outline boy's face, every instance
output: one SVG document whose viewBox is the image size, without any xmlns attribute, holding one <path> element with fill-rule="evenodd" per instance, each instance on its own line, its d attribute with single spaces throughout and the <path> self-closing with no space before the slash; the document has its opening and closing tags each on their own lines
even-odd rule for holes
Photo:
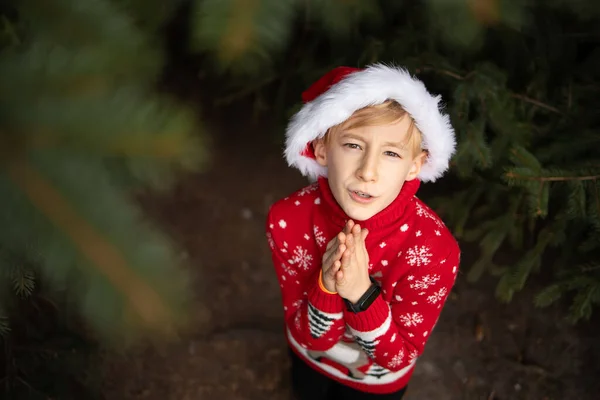
<svg viewBox="0 0 600 400">
<path fill-rule="evenodd" d="M 404 118 L 392 124 L 379 126 L 367 126 L 338 132 L 330 138 L 328 143 L 321 139 L 314 142 L 314 150 L 317 162 L 328 169 L 328 179 L 331 191 L 340 206 L 350 218 L 360 221 L 367 220 L 381 211 L 393 202 L 398 195 L 405 181 L 415 179 L 419 172 L 425 157 L 425 153 L 413 154 L 412 146 L 408 144 L 410 122 L 410 118 Z"/>
</svg>

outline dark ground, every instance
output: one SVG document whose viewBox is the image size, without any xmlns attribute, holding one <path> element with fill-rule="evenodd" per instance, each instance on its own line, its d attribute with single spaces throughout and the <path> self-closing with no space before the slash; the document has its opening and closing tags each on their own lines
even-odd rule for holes
<svg viewBox="0 0 600 400">
<path fill-rule="evenodd" d="M 212 129 L 222 139 L 215 144 L 212 163 L 204 173 L 185 178 L 169 197 L 144 199 L 146 208 L 186 249 L 197 280 L 197 306 L 194 316 L 194 329 L 181 343 L 170 346 L 162 355 L 148 351 L 124 358 L 106 359 L 105 399 L 189 400 L 196 399 L 256 400 L 263 399 L 290 399 L 279 287 L 273 272 L 263 227 L 267 209 L 272 202 L 305 184 L 305 180 L 295 171 L 287 168 L 281 156 L 280 145 L 261 141 L 261 128 L 245 122 L 245 118 L 224 117 L 219 120 L 228 122 Z M 591 321 L 575 328 L 562 321 L 559 307 L 542 310 L 533 308 L 531 287 L 517 295 L 511 304 L 504 305 L 494 301 L 494 281 L 484 279 L 475 285 L 467 283 L 463 273 L 459 279 L 414 374 L 406 399 L 464 400 L 553 399 L 597 399 L 600 386 L 598 378 L 600 350 Z M 463 247 L 463 272 L 476 255 L 471 247 Z"/>
</svg>

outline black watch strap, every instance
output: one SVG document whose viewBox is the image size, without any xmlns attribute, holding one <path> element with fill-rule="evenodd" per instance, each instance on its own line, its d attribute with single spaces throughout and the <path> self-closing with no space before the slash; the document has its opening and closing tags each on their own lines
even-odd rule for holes
<svg viewBox="0 0 600 400">
<path fill-rule="evenodd" d="M 379 295 L 381 291 L 379 284 L 372 278 L 370 278 L 371 282 L 371 286 L 369 288 L 361 297 L 355 304 L 344 298 L 344 302 L 348 311 L 356 313 L 361 312 L 367 310 Z"/>
</svg>

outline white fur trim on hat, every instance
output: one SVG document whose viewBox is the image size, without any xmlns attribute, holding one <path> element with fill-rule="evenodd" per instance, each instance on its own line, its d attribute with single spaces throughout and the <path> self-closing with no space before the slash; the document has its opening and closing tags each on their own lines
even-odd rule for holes
<svg viewBox="0 0 600 400">
<path fill-rule="evenodd" d="M 411 115 L 423 137 L 422 148 L 428 150 L 428 156 L 420 171 L 418 178 L 424 182 L 437 180 L 448 169 L 449 161 L 455 150 L 456 144 L 454 130 L 451 125 L 449 116 L 441 112 L 440 105 L 441 96 L 432 96 L 421 81 L 412 77 L 406 70 L 381 64 L 376 64 L 348 75 L 315 99 L 305 104 L 292 118 L 287 128 L 285 155 L 288 164 L 299 169 L 302 174 L 312 179 L 327 175 L 327 168 L 321 166 L 313 159 L 303 155 L 307 145 L 314 140 L 323 137 L 329 128 L 345 121 L 356 111 L 364 107 L 383 103 L 389 99 L 395 100 Z"/>
</svg>

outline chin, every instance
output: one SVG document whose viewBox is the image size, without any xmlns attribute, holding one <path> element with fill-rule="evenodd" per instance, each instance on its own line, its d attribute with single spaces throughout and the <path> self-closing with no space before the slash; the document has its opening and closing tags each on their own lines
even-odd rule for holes
<svg viewBox="0 0 600 400">
<path fill-rule="evenodd" d="M 377 210 L 345 210 L 345 211 L 349 218 L 355 221 L 365 221 L 369 219 L 375 215 L 380 211 Z"/>
</svg>

